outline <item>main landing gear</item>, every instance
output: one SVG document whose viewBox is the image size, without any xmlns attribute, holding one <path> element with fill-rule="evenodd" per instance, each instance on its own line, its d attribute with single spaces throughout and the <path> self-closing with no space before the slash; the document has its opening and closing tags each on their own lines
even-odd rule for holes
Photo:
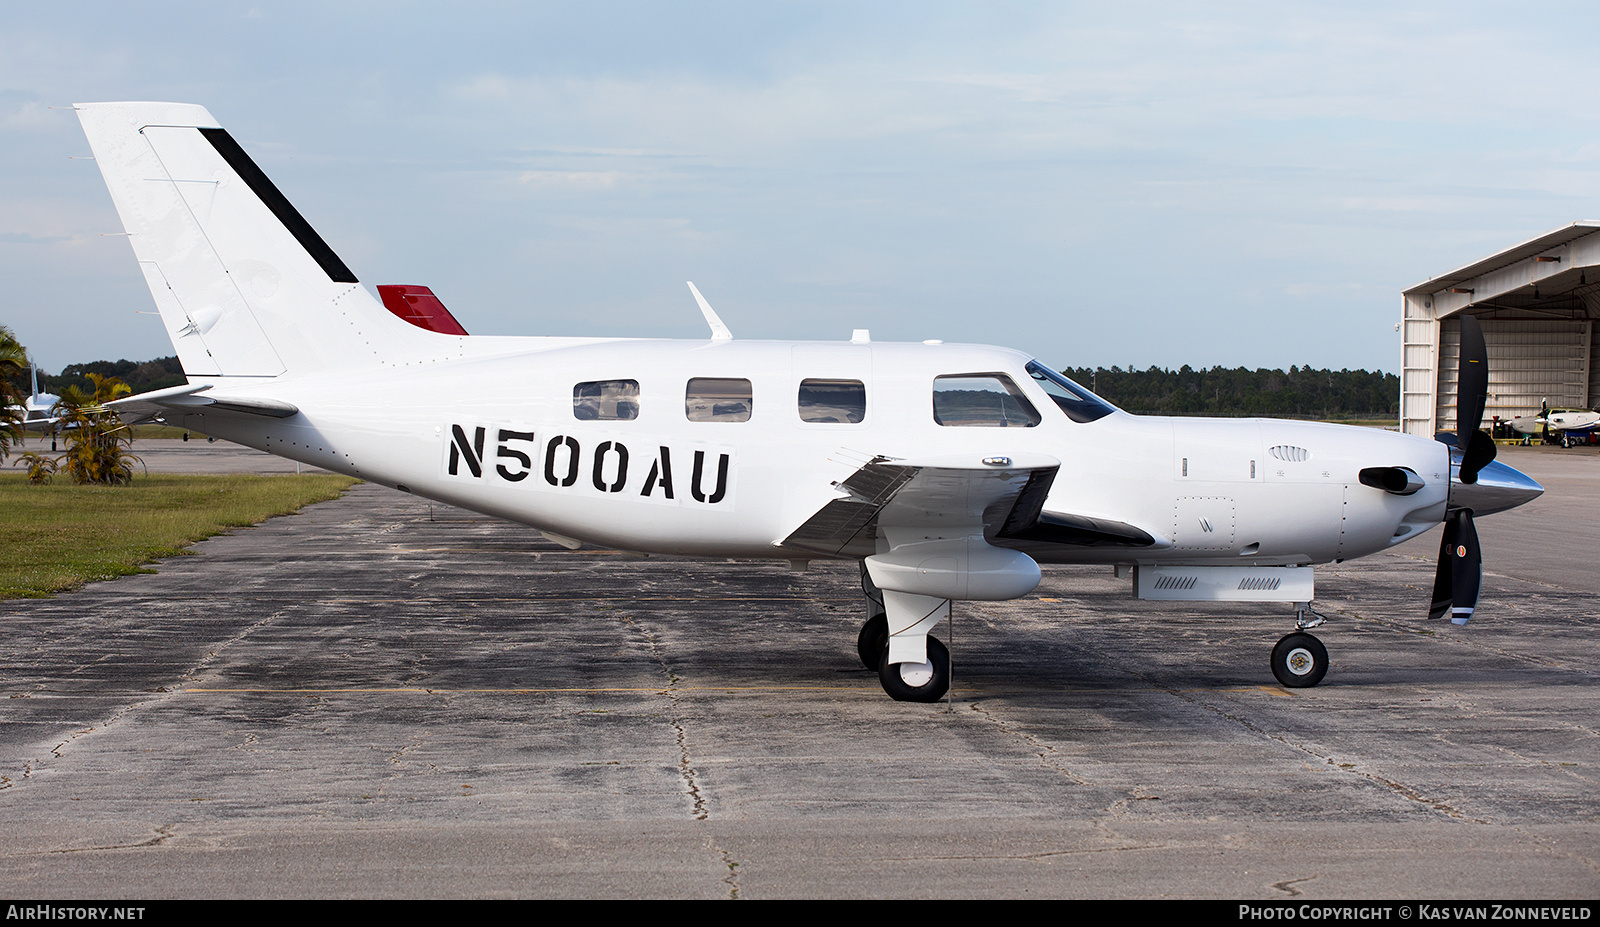
<svg viewBox="0 0 1600 927">
<path fill-rule="evenodd" d="M 888 651 L 886 646 L 879 667 L 880 682 L 886 693 L 898 701 L 931 703 L 941 700 L 948 691 L 950 682 L 950 659 L 948 650 L 942 642 L 930 635 L 926 639 L 927 660 L 920 663 L 888 663 Z"/>
<path fill-rule="evenodd" d="M 1298 688 L 1316 686 L 1324 677 L 1330 664 L 1326 648 L 1318 638 L 1306 632 L 1306 629 L 1319 626 L 1326 621 L 1326 617 L 1316 612 L 1308 602 L 1297 604 L 1297 630 L 1279 640 L 1271 653 L 1271 666 L 1273 674 L 1281 684 L 1287 687 Z"/>
<path fill-rule="evenodd" d="M 941 700 L 948 693 L 950 682 L 950 658 L 948 648 L 932 635 L 926 636 L 926 659 L 920 662 L 889 663 L 890 639 L 889 622 L 882 592 L 875 587 L 863 564 L 862 574 L 863 590 L 866 596 L 869 616 L 858 634 L 858 655 L 864 667 L 877 673 L 884 691 L 897 701 L 932 703 Z"/>
<path fill-rule="evenodd" d="M 875 672 L 879 670 L 883 656 L 887 651 L 889 635 L 886 614 L 879 613 L 866 620 L 858 635 L 858 654 L 864 667 Z"/>
<path fill-rule="evenodd" d="M 858 654 L 865 668 L 877 672 L 885 692 L 898 701 L 931 703 L 941 700 L 948 692 L 950 681 L 950 658 L 948 648 L 934 636 L 926 637 L 927 660 L 919 663 L 888 663 L 888 626 L 886 616 L 881 614 L 867 619 L 858 636 Z"/>
</svg>

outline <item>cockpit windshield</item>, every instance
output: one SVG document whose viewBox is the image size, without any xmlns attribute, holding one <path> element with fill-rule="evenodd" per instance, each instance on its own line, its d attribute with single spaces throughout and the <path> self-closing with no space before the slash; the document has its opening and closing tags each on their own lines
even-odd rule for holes
<svg viewBox="0 0 1600 927">
<path fill-rule="evenodd" d="M 1061 374 L 1036 361 L 1030 361 L 1026 368 L 1027 372 L 1049 395 L 1071 420 L 1081 423 L 1091 422 L 1115 412 L 1116 408 Z"/>
</svg>

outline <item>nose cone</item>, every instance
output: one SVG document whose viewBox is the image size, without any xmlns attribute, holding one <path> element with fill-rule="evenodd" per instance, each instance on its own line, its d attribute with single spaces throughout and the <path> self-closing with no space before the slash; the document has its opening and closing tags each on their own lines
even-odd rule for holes
<svg viewBox="0 0 1600 927">
<path fill-rule="evenodd" d="M 1472 484 L 1461 483 L 1458 477 L 1460 458 L 1458 453 L 1452 452 L 1451 484 L 1449 494 L 1449 505 L 1451 509 L 1460 508 L 1470 509 L 1476 517 L 1508 510 L 1537 498 L 1545 491 L 1539 483 L 1514 468 L 1497 461 L 1490 462 L 1479 471 L 1476 482 Z"/>
</svg>

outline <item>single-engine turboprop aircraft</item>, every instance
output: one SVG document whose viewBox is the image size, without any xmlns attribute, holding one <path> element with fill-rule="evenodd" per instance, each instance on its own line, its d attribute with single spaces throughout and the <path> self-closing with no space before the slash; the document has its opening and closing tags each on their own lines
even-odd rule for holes
<svg viewBox="0 0 1600 927">
<path fill-rule="evenodd" d="M 1550 409 L 1547 401 L 1543 401 L 1538 415 L 1517 416 L 1510 421 L 1511 427 L 1520 434 L 1539 437 L 1545 444 L 1557 439 L 1564 447 L 1569 445 L 1574 437 L 1585 437 L 1600 428 L 1600 412 L 1586 409 Z"/>
<path fill-rule="evenodd" d="M 1271 668 L 1285 686 L 1314 686 L 1328 669 L 1327 651 L 1313 635 L 1313 566 L 1378 552 L 1446 523 L 1432 614 L 1465 623 L 1477 600 L 1481 559 L 1472 518 L 1521 504 L 1543 492 L 1536 482 L 1493 460 L 1494 444 L 1478 430 L 1486 387 L 1483 339 L 1472 319 L 1464 317 L 1460 454 L 1435 441 L 1364 428 L 1276 420 L 1208 420 L 1129 416 L 1020 351 L 977 345 L 872 343 L 864 331 L 843 343 L 738 342 L 690 284 L 713 333 L 706 341 L 457 335 L 431 307 L 407 324 L 415 299 L 388 312 L 202 106 L 160 103 L 81 104 L 76 109 L 189 383 L 112 403 L 131 418 L 154 418 L 449 504 L 522 522 L 573 548 L 581 541 L 633 551 L 720 557 L 859 560 L 868 604 L 857 651 L 894 699 L 933 702 L 949 688 L 949 651 L 929 633 L 956 600 L 1004 600 L 1027 595 L 1040 580 L 1040 563 L 1114 565 L 1142 599 L 1294 602 L 1298 627 L 1273 648 Z"/>
</svg>

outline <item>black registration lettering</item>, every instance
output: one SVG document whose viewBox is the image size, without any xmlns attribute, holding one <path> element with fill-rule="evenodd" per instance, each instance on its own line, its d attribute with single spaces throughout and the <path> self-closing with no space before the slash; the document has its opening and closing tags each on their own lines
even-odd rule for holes
<svg viewBox="0 0 1600 927">
<path fill-rule="evenodd" d="M 580 445 L 572 436 L 558 435 L 548 441 L 544 463 L 544 478 L 550 486 L 570 487 L 576 483 L 579 470 Z M 556 461 L 557 451 L 564 446 L 568 449 L 565 474 L 559 477 L 556 473 Z"/>
<path fill-rule="evenodd" d="M 506 446 L 509 441 L 534 442 L 535 433 L 502 429 L 498 431 L 496 455 L 497 459 L 507 459 L 517 461 L 518 469 L 512 470 L 502 463 L 497 465 L 496 470 L 503 479 L 513 482 L 518 482 L 529 476 L 533 468 L 533 462 L 527 453 Z"/>
<path fill-rule="evenodd" d="M 595 488 L 604 492 L 620 492 L 624 487 L 626 480 L 629 456 L 627 447 L 619 442 L 602 442 L 596 449 L 592 470 L 592 481 Z M 614 453 L 617 459 L 615 480 L 608 484 L 604 478 L 604 467 L 609 453 Z"/>
<path fill-rule="evenodd" d="M 706 451 L 696 450 L 694 456 L 694 460 L 691 485 L 691 492 L 696 502 L 719 503 L 725 495 L 730 459 L 729 454 L 720 454 L 719 459 L 716 489 L 707 497 L 702 488 L 702 480 Z"/>
<path fill-rule="evenodd" d="M 646 497 L 651 496 L 655 488 L 660 485 L 665 499 L 674 499 L 669 447 L 660 446 L 658 459 L 653 462 L 640 495 Z"/>
<path fill-rule="evenodd" d="M 458 475 L 460 461 L 464 457 L 472 476 L 481 478 L 486 429 L 482 427 L 476 427 L 473 440 L 470 444 L 461 425 L 452 425 L 452 440 L 448 468 L 449 475 Z"/>
</svg>

